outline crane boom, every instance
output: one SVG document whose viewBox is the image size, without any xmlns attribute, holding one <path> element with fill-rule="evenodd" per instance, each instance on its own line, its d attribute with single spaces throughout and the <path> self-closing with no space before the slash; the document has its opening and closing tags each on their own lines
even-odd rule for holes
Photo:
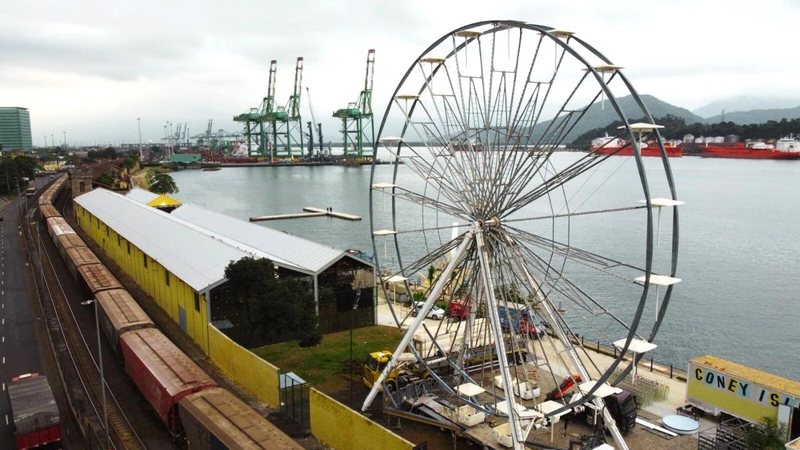
<svg viewBox="0 0 800 450">
<path fill-rule="evenodd" d="M 268 77 L 267 96 L 263 99 L 262 116 L 264 116 L 272 112 L 274 108 L 275 88 L 276 75 L 277 67 L 277 60 L 271 60 L 270 67 Z"/>
<path fill-rule="evenodd" d="M 293 119 L 300 119 L 300 104 L 302 80 L 303 62 L 303 57 L 298 57 L 296 62 L 295 79 L 293 93 L 286 108 L 288 113 L 288 116 Z"/>
</svg>

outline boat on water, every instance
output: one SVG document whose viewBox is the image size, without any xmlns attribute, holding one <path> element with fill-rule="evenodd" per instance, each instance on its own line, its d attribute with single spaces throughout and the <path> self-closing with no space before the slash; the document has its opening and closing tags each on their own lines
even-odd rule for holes
<svg viewBox="0 0 800 450">
<path fill-rule="evenodd" d="M 800 159 L 800 140 L 790 137 L 785 137 L 778 140 L 774 145 L 757 142 L 726 144 L 708 144 L 702 148 L 702 153 L 699 155 L 703 157 L 720 158 L 763 159 L 772 159 L 791 160 Z"/>
<path fill-rule="evenodd" d="M 603 155 L 634 156 L 634 147 L 627 141 L 622 139 L 607 136 L 593 139 L 589 150 L 589 152 Z M 640 142 L 640 151 L 642 156 L 653 157 L 657 157 L 661 156 L 661 150 L 657 142 Z M 668 157 L 681 157 L 683 154 L 682 148 L 674 146 L 666 142 L 664 148 Z"/>
</svg>

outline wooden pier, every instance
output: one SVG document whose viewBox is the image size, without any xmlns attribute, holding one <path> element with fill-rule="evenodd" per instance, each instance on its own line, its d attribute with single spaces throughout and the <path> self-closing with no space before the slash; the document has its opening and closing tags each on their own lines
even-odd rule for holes
<svg viewBox="0 0 800 450">
<path fill-rule="evenodd" d="M 272 215 L 256 216 L 249 219 L 252 222 L 290 219 L 327 216 L 352 221 L 359 221 L 363 219 L 359 216 L 336 211 L 331 208 L 304 207 L 302 213 L 296 213 Z"/>
</svg>

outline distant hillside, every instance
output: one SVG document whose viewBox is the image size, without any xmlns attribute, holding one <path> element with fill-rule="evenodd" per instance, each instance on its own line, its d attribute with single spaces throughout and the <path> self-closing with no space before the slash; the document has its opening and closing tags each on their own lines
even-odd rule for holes
<svg viewBox="0 0 800 450">
<path fill-rule="evenodd" d="M 727 122 L 732 122 L 738 124 L 748 124 L 765 123 L 769 121 L 779 121 L 783 119 L 792 120 L 790 119 L 800 118 L 800 106 L 784 109 L 760 109 L 756 110 L 725 113 L 724 120 Z M 721 121 L 721 115 L 716 115 L 705 119 L 705 123 L 716 123 Z"/>
<path fill-rule="evenodd" d="M 611 108 L 606 99 L 605 109 L 599 102 L 592 105 L 587 113 L 570 133 L 565 137 L 564 142 L 571 142 L 576 138 L 590 130 L 602 128 L 619 119 L 613 108 Z M 668 115 L 672 115 L 683 119 L 688 123 L 704 122 L 704 119 L 694 114 L 687 109 L 672 105 L 650 95 L 641 95 L 640 97 L 653 117 L 664 117 Z M 631 96 L 626 96 L 617 99 L 621 109 L 630 118 L 634 120 L 641 118 L 640 109 Z M 545 129 L 550 122 L 544 122 L 536 126 L 537 131 Z"/>
<path fill-rule="evenodd" d="M 787 98 L 747 96 L 739 96 L 721 100 L 715 101 L 692 111 L 693 113 L 705 118 L 709 118 L 720 115 L 723 110 L 726 112 L 726 119 L 729 113 L 758 110 L 763 110 L 793 108 L 800 104 L 800 98 Z"/>
</svg>

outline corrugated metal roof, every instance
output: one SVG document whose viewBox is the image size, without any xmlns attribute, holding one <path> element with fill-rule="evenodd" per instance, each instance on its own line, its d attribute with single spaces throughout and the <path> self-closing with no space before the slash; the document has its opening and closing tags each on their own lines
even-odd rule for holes
<svg viewBox="0 0 800 450">
<path fill-rule="evenodd" d="M 139 203 L 146 204 L 158 197 L 158 194 L 156 194 L 140 188 L 134 188 L 125 195 L 126 197 L 136 201 Z"/>
<path fill-rule="evenodd" d="M 226 237 L 263 252 L 267 254 L 270 260 L 287 261 L 316 275 L 347 254 L 346 252 L 295 236 L 218 213 L 190 204 L 184 204 L 170 213 L 174 216 L 206 229 L 215 234 Z"/>
<path fill-rule="evenodd" d="M 214 286 L 225 280 L 224 269 L 232 261 L 237 261 L 244 257 L 262 257 L 263 255 L 238 248 L 210 235 L 183 221 L 164 212 L 103 189 L 95 189 L 76 198 L 75 202 L 84 208 L 186 283 L 196 291 L 201 291 Z"/>
</svg>

